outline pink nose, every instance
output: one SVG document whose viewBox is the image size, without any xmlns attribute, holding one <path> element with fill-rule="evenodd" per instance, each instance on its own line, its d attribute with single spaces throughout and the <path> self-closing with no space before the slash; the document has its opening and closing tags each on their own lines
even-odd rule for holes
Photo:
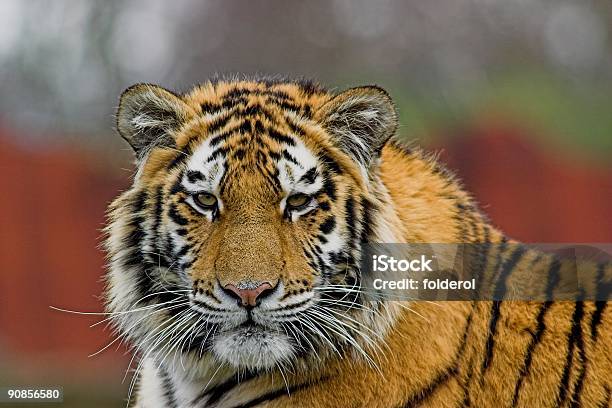
<svg viewBox="0 0 612 408">
<path fill-rule="evenodd" d="M 266 281 L 255 288 L 251 289 L 240 289 L 232 284 L 228 284 L 223 288 L 234 294 L 241 302 L 242 306 L 249 306 L 253 307 L 257 305 L 257 299 L 262 297 L 262 293 L 266 292 L 267 294 L 273 288 L 271 284 Z"/>
</svg>

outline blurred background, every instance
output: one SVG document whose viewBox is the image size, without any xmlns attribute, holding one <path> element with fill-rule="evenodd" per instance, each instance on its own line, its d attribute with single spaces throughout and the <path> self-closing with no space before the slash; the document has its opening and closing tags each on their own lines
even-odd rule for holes
<svg viewBox="0 0 612 408">
<path fill-rule="evenodd" d="M 217 73 L 278 74 L 311 77 L 337 89 L 369 83 L 384 86 L 396 100 L 401 116 L 401 136 L 439 152 L 442 160 L 458 173 L 495 223 L 513 237 L 527 242 L 612 242 L 612 2 L 605 0 L 446 0 L 433 2 L 392 0 L 240 1 L 41 1 L 0 0 L 0 386 L 62 385 L 65 389 L 65 407 L 121 407 L 127 385 L 121 381 L 130 361 L 123 348 L 112 347 L 97 356 L 89 357 L 112 340 L 103 324 L 89 328 L 104 316 L 78 316 L 50 310 L 50 306 L 89 312 L 99 311 L 104 259 L 99 247 L 106 204 L 128 185 L 132 170 L 130 150 L 113 131 L 113 115 L 121 90 L 136 82 L 153 82 L 181 92 Z"/>
</svg>

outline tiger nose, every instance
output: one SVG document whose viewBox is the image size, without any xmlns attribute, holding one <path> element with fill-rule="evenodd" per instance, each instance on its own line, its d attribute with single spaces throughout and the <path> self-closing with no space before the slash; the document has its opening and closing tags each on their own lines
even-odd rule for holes
<svg viewBox="0 0 612 408">
<path fill-rule="evenodd" d="M 257 305 L 260 300 L 272 292 L 273 287 L 269 282 L 265 282 L 254 288 L 242 289 L 232 284 L 228 284 L 224 286 L 225 292 L 237 299 L 239 304 L 246 307 L 253 307 Z"/>
</svg>

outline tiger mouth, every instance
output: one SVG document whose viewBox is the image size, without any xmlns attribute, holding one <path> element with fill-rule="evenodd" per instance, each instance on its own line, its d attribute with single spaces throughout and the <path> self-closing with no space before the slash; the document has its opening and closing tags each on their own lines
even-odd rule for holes
<svg viewBox="0 0 612 408">
<path fill-rule="evenodd" d="M 258 322 L 255 321 L 250 314 L 249 314 L 246 320 L 232 327 L 228 327 L 222 332 L 229 335 L 237 335 L 246 338 L 256 339 L 260 337 L 273 336 L 277 333 L 277 331 L 274 326 Z"/>
<path fill-rule="evenodd" d="M 236 367 L 254 370 L 273 368 L 277 362 L 289 360 L 295 353 L 294 345 L 283 333 L 256 323 L 247 321 L 233 328 L 220 333 L 213 339 L 211 351 L 218 359 Z"/>
</svg>

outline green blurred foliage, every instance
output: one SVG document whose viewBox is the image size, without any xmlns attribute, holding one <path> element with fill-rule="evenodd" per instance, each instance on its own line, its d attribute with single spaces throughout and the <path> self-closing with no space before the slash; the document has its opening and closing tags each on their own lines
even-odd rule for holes
<svg viewBox="0 0 612 408">
<path fill-rule="evenodd" d="M 418 138 L 421 143 L 436 141 L 441 136 L 452 137 L 456 131 L 476 126 L 491 118 L 531 132 L 538 142 L 557 148 L 569 150 L 579 149 L 584 154 L 606 163 L 612 164 L 612 112 L 610 108 L 612 90 L 609 84 L 581 83 L 577 86 L 565 78 L 542 71 L 522 71 L 500 74 L 483 82 L 472 84 L 468 92 L 447 94 L 433 91 L 415 94 L 405 88 L 394 94 L 398 107 L 401 125 L 400 134 L 407 139 Z"/>
</svg>

